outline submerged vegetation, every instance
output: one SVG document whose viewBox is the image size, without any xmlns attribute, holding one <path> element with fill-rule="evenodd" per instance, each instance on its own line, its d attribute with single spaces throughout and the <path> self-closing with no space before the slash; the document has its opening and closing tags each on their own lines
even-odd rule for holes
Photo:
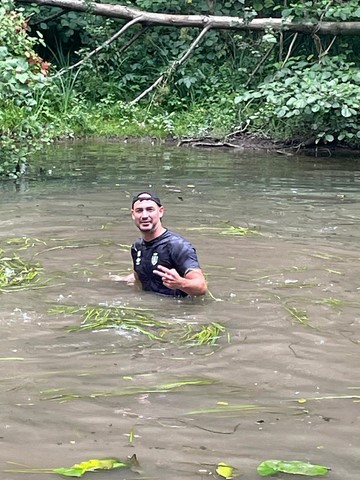
<svg viewBox="0 0 360 480">
<path fill-rule="evenodd" d="M 57 400 L 62 402 L 82 398 L 95 398 L 129 396 L 152 393 L 169 393 L 188 386 L 197 386 L 210 385 L 216 383 L 214 380 L 208 379 L 193 379 L 189 380 L 185 379 L 170 383 L 147 386 L 134 386 L 126 387 L 113 391 L 106 391 L 86 393 L 72 393 L 64 392 L 64 389 L 53 389 L 41 392 L 43 400 Z"/>
<path fill-rule="evenodd" d="M 202 325 L 194 325 L 183 323 L 159 320 L 155 319 L 148 309 L 123 306 L 123 307 L 78 306 L 56 305 L 49 310 L 50 313 L 57 314 L 76 314 L 81 313 L 83 316 L 83 320 L 80 325 L 68 327 L 68 331 L 73 332 L 87 330 L 96 330 L 114 328 L 118 328 L 124 331 L 140 333 L 150 340 L 174 343 L 180 345 L 194 346 L 207 345 L 215 346 L 220 338 L 225 333 L 225 327 L 219 323 L 214 322 Z"/>
<path fill-rule="evenodd" d="M 221 231 L 220 234 L 227 235 L 236 235 L 243 236 L 252 234 L 261 235 L 259 231 L 255 228 L 236 226 L 230 226 Z"/>
<path fill-rule="evenodd" d="M 285 310 L 289 313 L 294 320 L 300 324 L 306 326 L 310 326 L 309 323 L 308 316 L 306 311 L 293 306 L 284 306 Z"/>
<path fill-rule="evenodd" d="M 343 35 L 342 22 L 356 25 L 360 17 L 358 1 L 334 2 L 323 0 L 304 2 L 297 0 L 288 5 L 276 0 L 212 2 L 186 2 L 141 0 L 128 2 L 114 1 L 115 6 L 130 5 L 144 12 L 158 14 L 231 16 L 241 18 L 246 26 L 255 20 L 264 22 L 261 30 L 234 29 L 192 26 L 154 25 L 150 23 L 95 15 L 89 2 L 86 12 L 65 10 L 54 1 L 46 7 L 46 1 L 3 0 L 0 7 L 0 175 L 21 176 L 28 160 L 34 152 L 55 139 L 82 136 L 125 136 L 167 138 L 210 138 L 232 143 L 245 136 L 283 141 L 298 147 L 318 144 L 360 147 L 360 125 L 358 116 L 360 92 L 360 76 L 359 37 L 355 27 Z M 313 24 L 314 28 L 283 29 L 271 27 L 273 20 L 298 26 Z M 322 22 L 331 22 L 332 28 L 327 31 L 320 29 Z"/>
<path fill-rule="evenodd" d="M 239 226 L 230 225 L 222 227 L 209 226 L 189 227 L 185 230 L 192 231 L 197 231 L 206 234 L 214 233 L 222 235 L 235 235 L 239 236 L 254 235 L 261 235 L 260 231 L 255 227 L 245 227 Z"/>
<path fill-rule="evenodd" d="M 37 281 L 40 273 L 43 270 L 38 262 L 33 264 L 26 261 L 15 253 L 6 253 L 4 250 L 0 249 L 0 292 L 9 291 L 15 289 L 20 289 L 25 288 Z"/>
</svg>

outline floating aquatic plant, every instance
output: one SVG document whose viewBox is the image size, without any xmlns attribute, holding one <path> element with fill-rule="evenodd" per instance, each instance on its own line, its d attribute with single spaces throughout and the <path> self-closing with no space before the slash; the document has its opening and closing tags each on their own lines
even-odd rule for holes
<svg viewBox="0 0 360 480">
<path fill-rule="evenodd" d="M 74 477 L 82 477 L 85 473 L 103 470 L 112 470 L 120 468 L 129 468 L 138 467 L 139 465 L 135 454 L 127 461 L 122 461 L 116 458 L 96 459 L 92 459 L 75 464 L 71 467 L 60 467 L 52 469 L 34 469 L 30 468 L 22 469 L 6 470 L 7 473 L 56 473 L 63 476 Z"/>
<path fill-rule="evenodd" d="M 317 397 L 303 398 L 296 400 L 299 403 L 303 404 L 309 401 L 314 400 L 320 401 L 321 400 L 330 400 L 339 399 L 337 400 L 346 399 L 351 399 L 355 401 L 353 402 L 358 402 L 360 399 L 360 395 L 326 395 L 328 396 Z"/>
<path fill-rule="evenodd" d="M 234 468 L 231 466 L 225 463 L 222 462 L 218 464 L 216 468 L 216 473 L 221 477 L 227 480 L 234 478 Z"/>
<path fill-rule="evenodd" d="M 327 298 L 324 298 L 317 303 L 319 303 L 328 305 L 334 308 L 337 308 L 343 306 L 345 302 L 342 300 L 331 297 Z"/>
<path fill-rule="evenodd" d="M 61 241 L 61 245 L 50 246 L 43 250 L 36 253 L 35 256 L 41 255 L 46 253 L 59 250 L 72 249 L 79 249 L 92 247 L 103 246 L 114 246 L 118 247 L 122 251 L 129 251 L 131 247 L 130 245 L 121 244 L 117 243 L 112 240 L 108 239 L 104 239 L 96 242 L 82 241 L 77 240 L 77 244 L 65 239 L 52 239 L 50 240 L 57 243 L 58 245 Z"/>
<path fill-rule="evenodd" d="M 169 325 L 167 322 L 156 320 L 149 314 L 147 309 L 127 307 L 101 307 L 97 306 L 83 307 L 60 306 L 50 309 L 50 313 L 83 313 L 84 319 L 79 326 L 70 327 L 69 331 L 97 330 L 111 328 L 120 328 L 131 331 L 140 332 L 152 340 L 161 340 L 165 330 Z"/>
<path fill-rule="evenodd" d="M 41 400 L 54 400 L 65 401 L 83 398 L 98 398 L 122 396 L 128 396 L 155 393 L 168 393 L 187 386 L 194 386 L 211 385 L 216 383 L 216 380 L 206 379 L 185 379 L 185 380 L 162 384 L 140 387 L 133 386 L 124 388 L 120 390 L 88 393 L 62 393 L 60 389 L 53 389 L 41 392 L 43 396 Z"/>
<path fill-rule="evenodd" d="M 238 226 L 232 226 L 232 225 L 220 231 L 220 234 L 225 235 L 236 235 L 243 236 L 251 234 L 261 235 L 259 231 L 255 228 L 244 227 Z"/>
<path fill-rule="evenodd" d="M 0 290 L 5 291 L 11 289 L 19 289 L 19 287 L 25 287 L 37 280 L 38 276 L 42 269 L 38 263 L 34 264 L 29 263 L 24 260 L 15 253 L 7 254 L 4 250 L 0 249 Z"/>
<path fill-rule="evenodd" d="M 294 319 L 299 323 L 306 326 L 310 326 L 308 320 L 307 312 L 304 310 L 299 309 L 295 307 L 290 307 L 284 306 L 285 309 L 292 317 Z"/>
<path fill-rule="evenodd" d="M 191 324 L 186 324 L 184 327 L 186 331 L 180 338 L 180 341 L 193 345 L 215 345 L 223 332 L 225 331 L 225 327 L 219 323 L 214 322 L 199 326 L 195 326 Z"/>
<path fill-rule="evenodd" d="M 233 413 L 254 411 L 260 411 L 265 410 L 269 407 L 263 405 L 249 404 L 232 404 L 230 405 L 219 405 L 215 407 L 206 409 L 196 410 L 191 411 L 186 413 L 186 415 L 193 415 L 210 414 L 208 413 L 216 414 Z"/>
<path fill-rule="evenodd" d="M 210 227 L 208 226 L 190 227 L 185 230 L 192 231 L 200 231 L 207 232 L 212 233 L 210 232 L 218 233 L 222 235 L 236 235 L 243 236 L 251 234 L 262 235 L 256 227 L 255 228 L 236 226 L 231 225 L 224 227 Z"/>
<path fill-rule="evenodd" d="M 36 245 L 46 245 L 46 242 L 37 238 L 33 238 L 24 236 L 22 237 L 13 237 L 6 240 L 5 241 L 6 244 L 14 247 L 18 247 L 17 250 L 25 250 Z"/>
<path fill-rule="evenodd" d="M 282 473 L 298 475 L 315 476 L 325 475 L 331 469 L 327 467 L 319 465 L 314 465 L 306 462 L 298 461 L 266 460 L 257 467 L 257 471 L 260 476 L 268 476 L 276 474 L 281 472 Z"/>
<path fill-rule="evenodd" d="M 87 330 L 96 330 L 114 328 L 119 328 L 130 331 L 143 334 L 151 340 L 164 341 L 192 346 L 215 345 L 220 337 L 225 333 L 225 327 L 219 323 L 214 322 L 202 325 L 190 325 L 186 323 L 170 322 L 155 319 L 152 314 L 153 310 L 149 309 L 130 307 L 125 306 L 121 307 L 111 307 L 89 306 L 85 307 L 75 306 L 58 305 L 49 309 L 49 313 L 57 313 L 72 314 L 81 313 L 83 316 L 83 320 L 80 325 L 69 327 L 68 331 L 73 332 Z"/>
</svg>

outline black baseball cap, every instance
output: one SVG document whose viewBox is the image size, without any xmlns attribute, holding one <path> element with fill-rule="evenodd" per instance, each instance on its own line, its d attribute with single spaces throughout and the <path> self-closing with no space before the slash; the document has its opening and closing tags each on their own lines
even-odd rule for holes
<svg viewBox="0 0 360 480">
<path fill-rule="evenodd" d="M 142 192 L 133 197 L 131 207 L 132 209 L 135 203 L 135 202 L 140 201 L 146 200 L 150 200 L 154 201 L 160 208 L 162 205 L 160 199 L 155 193 L 147 192 Z"/>
</svg>

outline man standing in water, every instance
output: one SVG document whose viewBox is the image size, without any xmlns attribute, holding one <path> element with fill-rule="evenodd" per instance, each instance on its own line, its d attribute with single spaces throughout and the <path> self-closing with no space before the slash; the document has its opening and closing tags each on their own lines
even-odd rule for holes
<svg viewBox="0 0 360 480">
<path fill-rule="evenodd" d="M 140 285 L 143 290 L 176 297 L 180 297 L 204 295 L 207 291 L 207 285 L 199 264 L 195 248 L 185 238 L 165 228 L 162 223 L 164 209 L 159 198 L 155 194 L 147 192 L 141 192 L 132 199 L 131 211 L 134 222 L 143 237 L 135 241 L 131 248 L 134 269 L 134 273 L 123 279 L 129 283 L 133 281 Z"/>
</svg>

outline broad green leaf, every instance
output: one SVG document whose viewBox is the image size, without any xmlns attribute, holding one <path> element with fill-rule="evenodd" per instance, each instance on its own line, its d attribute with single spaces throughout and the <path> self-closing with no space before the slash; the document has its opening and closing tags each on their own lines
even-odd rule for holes
<svg viewBox="0 0 360 480">
<path fill-rule="evenodd" d="M 80 477 L 82 476 L 84 472 L 82 469 L 78 468 L 70 467 L 71 468 L 61 467 L 60 468 L 56 468 L 52 471 L 54 471 L 54 473 L 58 473 L 64 476 L 76 477 Z"/>
<path fill-rule="evenodd" d="M 220 476 L 226 479 L 231 479 L 233 474 L 234 468 L 224 463 L 219 463 L 216 469 L 216 473 Z"/>
<path fill-rule="evenodd" d="M 342 107 L 341 114 L 342 116 L 347 118 L 351 116 L 352 115 L 350 110 L 347 105 L 345 105 Z"/>
<path fill-rule="evenodd" d="M 132 465 L 137 462 L 135 454 L 128 462 L 123 462 L 119 460 L 114 458 L 100 459 L 92 459 L 76 464 L 69 468 L 61 467 L 53 469 L 53 473 L 58 473 L 65 476 L 74 477 L 81 477 L 84 473 L 99 470 L 108 470 L 115 469 L 123 467 L 128 467 Z"/>
<path fill-rule="evenodd" d="M 263 462 L 258 466 L 257 470 L 260 476 L 268 476 L 273 475 L 280 472 L 284 473 L 297 475 L 316 476 L 325 475 L 330 469 L 329 467 L 318 465 L 314 465 L 306 462 L 298 461 L 267 460 Z"/>
</svg>

